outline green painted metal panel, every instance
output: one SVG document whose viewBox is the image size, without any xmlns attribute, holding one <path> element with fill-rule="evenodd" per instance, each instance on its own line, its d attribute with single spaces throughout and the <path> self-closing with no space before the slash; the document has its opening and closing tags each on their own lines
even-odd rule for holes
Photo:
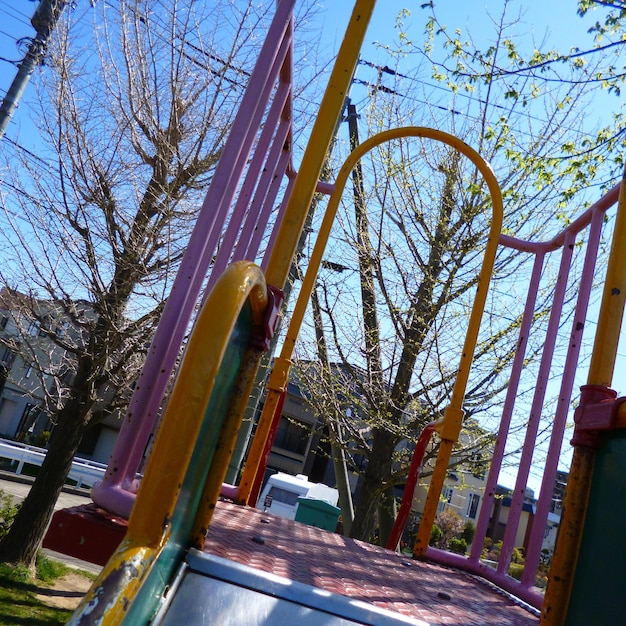
<svg viewBox="0 0 626 626">
<path fill-rule="evenodd" d="M 227 412 L 243 359 L 250 341 L 252 325 L 252 316 L 250 304 L 246 302 L 238 318 L 222 361 L 183 484 L 172 518 L 172 529 L 170 539 L 155 563 L 137 595 L 124 620 L 124 624 L 139 626 L 150 622 L 159 606 L 165 589 L 169 586 L 174 575 L 180 565 L 189 546 L 189 538 L 204 486 L 214 454 L 217 441 Z"/>
<path fill-rule="evenodd" d="M 341 509 L 325 501 L 312 498 L 299 497 L 295 520 L 311 526 L 334 532 L 336 528 Z"/>
<path fill-rule="evenodd" d="M 602 435 L 602 444 L 597 454 L 587 515 L 579 559 L 566 621 L 566 626 L 614 625 L 626 623 L 626 604 L 624 600 L 626 573 L 626 429 L 619 429 Z"/>
</svg>

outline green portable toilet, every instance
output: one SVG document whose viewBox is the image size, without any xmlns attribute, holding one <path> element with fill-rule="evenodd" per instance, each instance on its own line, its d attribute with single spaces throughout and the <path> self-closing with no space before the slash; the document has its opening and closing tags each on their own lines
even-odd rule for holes
<svg viewBox="0 0 626 626">
<path fill-rule="evenodd" d="M 335 531 L 341 510 L 337 507 L 323 500 L 312 498 L 298 497 L 298 506 L 295 517 L 295 520 L 312 526 L 331 531 Z"/>
</svg>

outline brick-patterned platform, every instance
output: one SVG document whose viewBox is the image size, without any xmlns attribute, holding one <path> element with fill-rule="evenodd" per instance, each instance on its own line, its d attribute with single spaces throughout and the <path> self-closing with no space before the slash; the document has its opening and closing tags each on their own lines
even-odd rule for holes
<svg viewBox="0 0 626 626">
<path fill-rule="evenodd" d="M 529 626 L 538 624 L 539 620 L 535 613 L 525 609 L 507 595 L 475 577 L 431 563 L 413 560 L 374 546 L 245 507 L 237 506 L 227 502 L 219 502 L 205 544 L 205 551 L 268 572 L 360 600 L 425 621 L 432 625 L 481 626 Z"/>
</svg>

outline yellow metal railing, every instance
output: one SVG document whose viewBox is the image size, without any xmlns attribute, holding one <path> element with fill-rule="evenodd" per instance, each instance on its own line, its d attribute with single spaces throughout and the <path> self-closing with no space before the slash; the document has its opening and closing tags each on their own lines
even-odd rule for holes
<svg viewBox="0 0 626 626">
<path fill-rule="evenodd" d="M 457 379 L 453 392 L 451 403 L 438 427 L 444 453 L 440 452 L 433 478 L 440 492 L 450 458 L 452 444 L 457 440 L 462 420 L 462 404 L 494 262 L 503 216 L 502 195 L 493 171 L 477 152 L 456 137 L 442 131 L 421 127 L 404 127 L 383 132 L 365 141 L 349 155 L 339 172 L 308 266 L 280 355 L 277 359 L 267 386 L 267 396 L 248 458 L 239 486 L 237 497 L 238 502 L 247 503 L 260 465 L 274 414 L 282 392 L 286 386 L 294 348 L 322 259 L 342 194 L 349 176 L 358 161 L 368 152 L 378 145 L 402 137 L 421 137 L 436 140 L 452 146 L 472 161 L 486 181 L 492 198 L 493 214 L 484 261 L 480 272 L 476 297 L 470 320 Z M 435 511 L 440 494 L 433 491 L 432 499 Z M 434 523 L 434 513 L 430 524 Z"/>
<path fill-rule="evenodd" d="M 267 292 L 263 273 L 257 266 L 249 262 L 241 261 L 230 266 L 215 285 L 200 314 L 189 342 L 166 410 L 151 453 L 130 519 L 126 536 L 84 598 L 71 623 L 80 623 L 81 614 L 93 616 L 101 614 L 99 624 L 105 626 L 122 623 L 128 609 L 169 539 L 172 532 L 171 522 L 175 511 L 217 375 L 240 313 L 246 303 L 250 302 L 253 322 L 261 325 L 267 304 Z M 227 467 L 219 468 L 211 465 L 212 473 L 225 473 Z"/>
</svg>

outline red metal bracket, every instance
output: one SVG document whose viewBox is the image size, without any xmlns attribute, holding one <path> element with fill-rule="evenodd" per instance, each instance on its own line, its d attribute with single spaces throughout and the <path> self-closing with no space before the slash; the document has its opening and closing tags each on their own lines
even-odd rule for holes
<svg viewBox="0 0 626 626">
<path fill-rule="evenodd" d="M 268 297 L 268 302 L 264 318 L 262 325 L 254 328 L 251 340 L 251 344 L 264 351 L 269 350 L 270 344 L 277 327 L 281 307 L 284 300 L 284 292 L 280 289 L 272 285 L 267 285 Z"/>
<path fill-rule="evenodd" d="M 571 444 L 575 446 L 583 446 L 598 449 L 600 441 L 600 432 L 615 429 L 620 405 L 626 402 L 626 397 L 617 398 L 617 392 L 607 387 L 600 385 L 583 385 L 581 389 L 580 403 L 574 413 L 575 428 Z"/>
</svg>

